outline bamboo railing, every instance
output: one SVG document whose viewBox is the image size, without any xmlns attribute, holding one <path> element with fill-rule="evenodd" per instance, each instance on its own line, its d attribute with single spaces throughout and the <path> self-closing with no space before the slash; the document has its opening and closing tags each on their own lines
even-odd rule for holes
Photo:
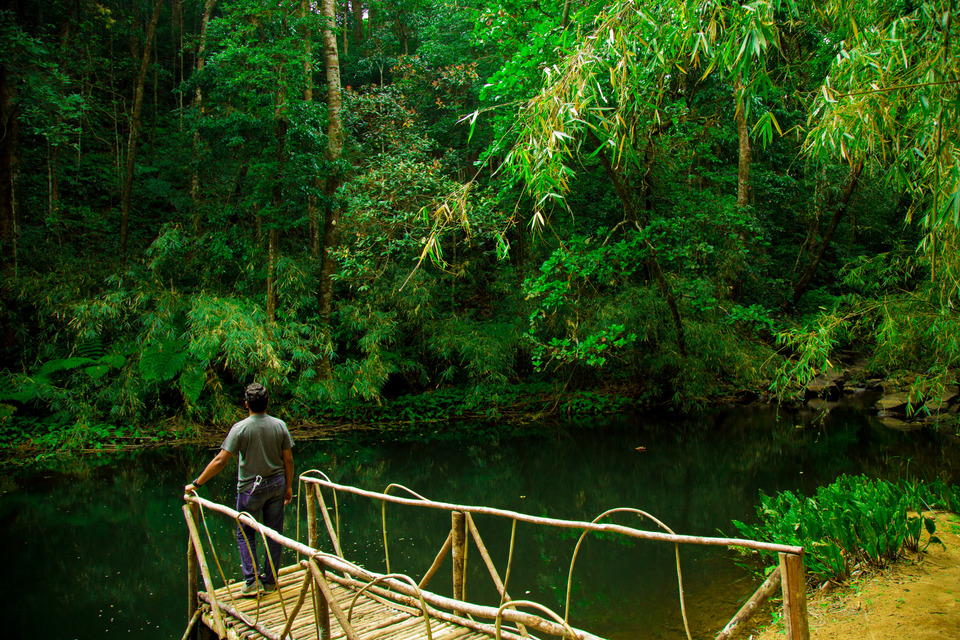
<svg viewBox="0 0 960 640">
<path fill-rule="evenodd" d="M 188 547 L 188 618 L 196 625 L 201 600 L 209 607 L 209 627 L 222 638 L 227 637 L 226 617 L 235 620 L 273 640 L 285 638 L 304 605 L 308 591 L 320 594 L 320 606 L 311 607 L 319 632 L 330 638 L 330 613 L 337 620 L 348 640 L 362 640 L 351 623 L 350 612 L 343 611 L 331 593 L 331 583 L 374 596 L 423 612 L 424 620 L 434 619 L 463 626 L 498 638 L 524 640 L 530 631 L 578 640 L 601 640 L 588 632 L 572 628 L 569 623 L 570 589 L 579 541 L 569 567 L 566 608 L 563 617 L 536 603 L 511 599 L 508 591 L 517 523 L 521 522 L 549 527 L 580 530 L 582 538 L 593 531 L 674 544 L 677 551 L 678 586 L 686 633 L 691 637 L 686 614 L 679 558 L 679 544 L 723 546 L 777 552 L 781 560 L 777 575 L 783 595 L 783 614 L 788 640 L 808 640 L 803 548 L 741 539 L 678 535 L 647 513 L 630 510 L 651 518 L 665 531 L 650 531 L 599 521 L 607 512 L 592 522 L 556 519 L 494 508 L 433 501 L 399 485 L 390 485 L 382 494 L 332 482 L 317 470 L 300 475 L 300 496 L 305 498 L 308 529 L 307 545 L 271 530 L 245 514 L 195 495 L 185 495 L 184 513 L 190 536 Z M 290 613 L 284 607 L 285 627 L 279 634 L 248 618 L 232 603 L 219 599 L 200 533 L 201 525 L 206 528 L 203 509 L 252 527 L 260 536 L 271 539 L 304 557 L 296 568 L 304 569 L 302 584 Z M 391 572 L 385 510 L 388 503 L 450 512 L 451 528 L 433 563 L 419 581 Z M 351 494 L 381 502 L 386 573 L 381 574 L 361 568 L 343 557 L 339 533 L 338 493 Z M 500 607 L 489 607 L 464 601 L 464 581 L 468 540 L 472 539 L 499 593 Z M 479 514 L 512 520 L 510 554 L 502 576 L 493 562 L 472 516 Z M 757 609 L 759 601 L 777 589 L 769 579 L 717 637 L 721 640 L 729 639 Z M 448 554 L 452 556 L 453 597 L 447 597 L 425 590 Z M 323 525 L 332 544 L 333 554 L 318 551 L 319 532 Z M 330 491 L 334 502 L 332 517 L 322 491 Z M 390 495 L 391 490 L 402 490 L 414 497 Z M 528 614 L 520 609 L 538 609 L 543 615 Z M 215 550 L 208 534 L 210 552 L 215 559 Z M 504 630 L 503 621 L 514 627 Z M 220 569 L 222 583 L 228 582 Z"/>
<path fill-rule="evenodd" d="M 463 593 L 464 567 L 461 559 L 465 552 L 468 529 L 500 594 L 502 603 L 510 600 L 506 587 L 512 565 L 513 533 L 511 537 L 510 553 L 503 581 L 492 563 L 471 515 L 480 514 L 512 520 L 514 535 L 517 522 L 582 531 L 581 540 L 588 532 L 611 533 L 633 538 L 681 544 L 733 547 L 778 553 L 781 565 L 776 569 L 777 582 L 773 590 L 767 585 L 759 590 L 717 636 L 717 640 L 725 640 L 734 636 L 778 585 L 783 596 L 783 616 L 787 640 L 809 640 L 806 604 L 806 587 L 803 560 L 804 547 L 733 538 L 677 535 L 653 516 L 639 510 L 619 509 L 606 512 L 592 522 L 556 519 L 483 506 L 463 505 L 430 500 L 398 485 L 390 485 L 384 492 L 379 493 L 332 482 L 320 472 L 311 470 L 301 475 L 306 491 L 308 505 L 317 504 L 334 547 L 340 554 L 340 541 L 320 488 L 332 490 L 336 506 L 336 492 L 347 493 L 383 502 L 384 510 L 386 503 L 446 511 L 451 513 L 451 531 L 430 568 L 420 582 L 421 588 L 426 586 L 447 554 L 452 552 L 454 598 Z M 648 531 L 616 524 L 597 522 L 601 517 L 616 511 L 632 511 L 650 518 L 666 531 Z M 682 577 L 677 553 L 678 586 L 687 638 L 691 637 L 685 610 Z M 569 619 L 570 591 L 577 551 L 575 549 L 568 578 L 564 624 Z M 407 498 L 389 494 L 391 488 L 401 489 L 415 497 Z M 389 571 L 389 556 L 384 515 L 384 548 Z M 316 525 L 308 535 L 315 545 L 318 535 Z M 317 522 L 308 512 L 308 524 Z"/>
</svg>

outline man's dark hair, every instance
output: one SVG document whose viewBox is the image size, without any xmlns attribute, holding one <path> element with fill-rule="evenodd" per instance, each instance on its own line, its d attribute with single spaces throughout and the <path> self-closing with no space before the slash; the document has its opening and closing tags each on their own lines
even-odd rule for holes
<svg viewBox="0 0 960 640">
<path fill-rule="evenodd" d="M 269 400 L 267 389 L 262 385 L 258 383 L 252 383 L 246 387 L 244 397 L 248 407 L 253 413 L 261 413 L 266 410 Z"/>
</svg>

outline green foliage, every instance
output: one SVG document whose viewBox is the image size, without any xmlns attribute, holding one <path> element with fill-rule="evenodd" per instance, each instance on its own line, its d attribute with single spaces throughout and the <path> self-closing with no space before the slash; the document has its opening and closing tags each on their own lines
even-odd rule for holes
<svg viewBox="0 0 960 640">
<path fill-rule="evenodd" d="M 837 348 L 867 349 L 876 372 L 918 371 L 918 398 L 950 384 L 958 355 L 956 238 L 949 219 L 957 212 L 950 94 L 951 60 L 935 55 L 942 31 L 929 7 L 853 7 L 860 30 L 851 32 L 837 4 L 633 2 L 377 2 L 366 15 L 340 14 L 337 35 L 342 54 L 344 150 L 337 164 L 325 157 L 327 121 L 320 18 L 296 3 L 220 0 L 200 41 L 200 17 L 160 19 L 141 118 L 127 256 L 117 252 L 123 143 L 133 120 L 128 97 L 138 75 L 145 15 L 139 4 L 51 3 L 44 10 L 0 13 L 0 48 L 16 125 L 2 140 L 18 162 L 13 186 L 18 214 L 13 236 L 3 238 L 0 320 L 4 331 L 0 403 L 5 436 L 77 447 L 131 437 L 141 426 L 157 434 L 189 433 L 192 425 L 236 418 L 236 389 L 253 378 L 269 383 L 288 418 L 424 422 L 463 414 L 488 417 L 600 411 L 635 403 L 692 408 L 771 378 L 784 394 L 828 364 Z M 805 297 L 788 309 L 798 271 L 816 250 L 851 163 L 866 153 L 873 159 Z M 746 116 L 752 143 L 750 205 L 737 204 L 738 113 Z M 334 317 L 320 319 L 317 281 L 324 261 L 333 261 Z M 341 214 L 339 246 L 315 254 L 312 241 L 335 206 Z M 894 45 L 892 29 L 918 36 L 889 67 L 869 65 Z M 923 231 L 900 226 L 909 210 L 927 212 Z M 278 297 L 274 317 L 266 317 L 268 275 Z M 928 252 L 914 257 L 912 248 L 924 233 Z M 332 364 L 333 379 L 320 379 L 321 359 Z M 534 395 L 513 390 L 520 383 L 543 386 Z M 340 178 L 336 194 L 322 189 L 331 174 Z M 681 354 L 677 325 L 686 331 L 687 357 Z M 510 413 L 515 402 L 531 411 Z"/>
<path fill-rule="evenodd" d="M 855 564 L 883 567 L 897 559 L 904 549 L 918 550 L 925 531 L 928 537 L 925 546 L 935 542 L 936 521 L 927 511 L 936 508 L 956 509 L 960 504 L 960 488 L 939 481 L 929 484 L 896 483 L 859 476 L 843 475 L 830 485 L 818 489 L 813 497 L 805 497 L 786 491 L 771 497 L 761 492 L 757 514 L 759 522 L 753 525 L 734 520 L 734 525 L 743 537 L 782 544 L 803 546 L 805 550 L 804 562 L 808 575 L 817 581 L 844 579 Z"/>
</svg>

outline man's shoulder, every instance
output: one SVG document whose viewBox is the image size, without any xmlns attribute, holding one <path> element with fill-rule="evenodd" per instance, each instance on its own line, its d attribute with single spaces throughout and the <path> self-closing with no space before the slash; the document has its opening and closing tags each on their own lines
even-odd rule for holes
<svg viewBox="0 0 960 640">
<path fill-rule="evenodd" d="M 286 428 L 286 424 L 283 420 L 269 414 L 263 414 L 263 418 L 269 421 L 273 424 L 281 426 Z"/>
<path fill-rule="evenodd" d="M 292 448 L 293 444 L 293 440 L 285 421 L 275 417 L 267 415 L 266 417 L 271 419 L 279 431 L 278 435 L 280 435 Z"/>
</svg>

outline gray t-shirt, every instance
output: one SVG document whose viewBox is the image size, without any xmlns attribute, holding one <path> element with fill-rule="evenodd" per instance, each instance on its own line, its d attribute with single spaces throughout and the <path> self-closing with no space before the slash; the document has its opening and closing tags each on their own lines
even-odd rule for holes
<svg viewBox="0 0 960 640">
<path fill-rule="evenodd" d="M 238 492 L 250 493 L 258 476 L 264 481 L 284 474 L 283 451 L 293 448 L 293 441 L 284 422 L 271 416 L 263 414 L 255 414 L 233 425 L 221 446 L 223 450 L 239 456 L 238 481 Z"/>
</svg>

